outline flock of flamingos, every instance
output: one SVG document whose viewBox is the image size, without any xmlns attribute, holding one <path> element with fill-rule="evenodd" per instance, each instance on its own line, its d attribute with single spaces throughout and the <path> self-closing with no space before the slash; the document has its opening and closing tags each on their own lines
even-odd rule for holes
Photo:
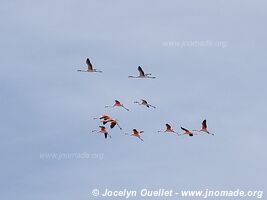
<svg viewBox="0 0 267 200">
<path fill-rule="evenodd" d="M 104 124 L 100 126 L 99 125 L 99 130 L 93 130 L 92 132 L 102 133 L 106 139 L 111 137 L 110 133 L 109 135 L 108 129 L 103 125 L 109 125 L 110 129 L 112 129 L 116 126 L 120 128 L 119 129 L 123 130 L 122 129 L 117 120 L 105 114 L 104 114 L 99 117 L 93 118 L 100 120 L 101 124 Z M 181 127 L 182 132 L 184 133 L 179 133 L 175 131 L 172 129 L 171 125 L 167 124 L 164 125 L 166 126 L 165 130 L 158 131 L 158 132 L 171 133 L 177 134 L 179 136 L 185 135 L 192 136 L 196 134 L 196 132 L 200 132 L 212 135 L 214 135 L 215 134 L 209 132 L 207 128 L 207 121 L 203 119 L 202 126 L 199 130 L 193 130 L 191 131 L 183 127 Z M 84 72 L 93 73 L 93 72 L 102 73 L 102 71 L 94 68 L 89 58 L 86 59 L 87 69 L 80 69 L 76 71 L 80 72 Z M 157 78 L 151 75 L 153 74 L 146 74 L 140 66 L 138 67 L 139 75 L 137 76 L 128 76 L 129 78 L 146 79 L 153 79 Z M 127 135 L 133 136 L 138 138 L 142 141 L 145 141 L 141 138 L 141 134 L 145 131 L 138 131 L 137 129 L 133 129 L 131 134 L 127 133 L 124 134 Z M 152 108 L 156 109 L 156 107 L 148 103 L 145 99 L 141 99 L 138 103 L 138 101 L 133 102 L 139 105 L 144 106 L 148 108 Z M 115 102 L 113 105 L 105 106 L 106 108 L 110 107 L 112 108 L 116 107 L 120 107 L 126 110 L 126 112 L 130 110 L 124 106 L 119 100 L 115 100 Z"/>
</svg>

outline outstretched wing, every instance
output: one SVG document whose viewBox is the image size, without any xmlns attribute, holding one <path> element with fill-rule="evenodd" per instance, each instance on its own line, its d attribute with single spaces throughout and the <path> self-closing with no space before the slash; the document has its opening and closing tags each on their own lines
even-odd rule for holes
<svg viewBox="0 0 267 200">
<path fill-rule="evenodd" d="M 166 124 L 166 128 L 169 129 L 171 129 L 171 126 L 168 124 Z"/>
<path fill-rule="evenodd" d="M 86 60 L 87 67 L 88 65 L 88 70 L 93 70 L 93 67 L 88 57 Z"/>
<path fill-rule="evenodd" d="M 106 139 L 108 135 L 107 131 L 105 134 L 104 132 L 105 138 Z"/>
<path fill-rule="evenodd" d="M 138 131 L 135 129 L 133 129 L 133 134 L 138 134 Z"/>
<path fill-rule="evenodd" d="M 105 120 L 109 118 L 109 116 L 107 115 L 103 115 L 98 119 L 104 119 Z"/>
<path fill-rule="evenodd" d="M 142 99 L 141 100 L 143 104 L 148 104 L 148 102 L 146 100 Z"/>
<path fill-rule="evenodd" d="M 114 129 L 114 127 L 117 123 L 114 121 L 112 121 L 110 125 L 111 130 L 113 127 Z"/>
<path fill-rule="evenodd" d="M 120 104 L 120 101 L 116 100 L 115 101 L 116 104 Z"/>
<path fill-rule="evenodd" d="M 202 123 L 202 129 L 206 129 L 207 128 L 207 124 L 205 119 Z"/>
<path fill-rule="evenodd" d="M 141 76 L 145 76 L 145 74 L 143 70 L 139 65 L 138 67 L 139 75 Z"/>
<path fill-rule="evenodd" d="M 182 130 L 188 132 L 190 131 L 182 127 L 181 128 Z"/>
</svg>

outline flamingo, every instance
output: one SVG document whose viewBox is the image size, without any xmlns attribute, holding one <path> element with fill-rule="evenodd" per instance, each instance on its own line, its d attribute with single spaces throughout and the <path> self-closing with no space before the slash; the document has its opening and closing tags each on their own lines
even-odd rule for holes
<svg viewBox="0 0 267 200">
<path fill-rule="evenodd" d="M 103 120 L 112 119 L 109 115 L 105 114 L 104 114 L 99 117 L 92 118 L 94 119 L 98 119 Z"/>
<path fill-rule="evenodd" d="M 138 138 L 142 141 L 144 142 L 144 141 L 140 136 L 140 134 L 144 132 L 145 131 L 137 131 L 137 129 L 133 129 L 132 132 L 133 133 L 129 136 L 133 136 Z M 125 135 L 129 135 L 127 132 Z"/>
<path fill-rule="evenodd" d="M 180 135 L 184 135 L 188 134 L 189 136 L 193 136 L 194 134 L 190 131 L 189 130 L 182 127 L 181 128 L 184 132 L 184 133 Z"/>
<path fill-rule="evenodd" d="M 104 126 L 105 124 L 110 122 L 110 127 L 111 129 L 115 127 L 116 125 L 121 129 L 122 129 L 118 123 L 118 120 L 116 120 L 109 116 L 105 114 L 104 114 L 99 117 L 93 118 L 96 119 L 100 119 Z"/>
<path fill-rule="evenodd" d="M 103 133 L 105 137 L 106 140 L 108 135 L 111 139 L 111 137 L 108 132 L 106 128 L 103 126 L 99 126 L 100 130 L 99 129 L 98 133 Z M 97 132 L 97 130 L 93 130 L 92 132 Z"/>
<path fill-rule="evenodd" d="M 148 103 L 146 100 L 142 99 L 141 98 L 141 102 L 135 101 L 134 102 L 134 103 L 138 103 L 137 104 L 146 106 L 148 108 L 153 107 L 151 108 L 156 108 L 156 107 Z"/>
<path fill-rule="evenodd" d="M 155 79 L 156 77 L 149 76 L 153 74 L 149 73 L 151 74 L 145 74 L 143 70 L 140 66 L 138 66 L 139 76 L 128 76 L 128 78 L 148 78 Z"/>
<path fill-rule="evenodd" d="M 115 120 L 111 117 L 107 117 L 102 120 L 101 121 L 103 124 L 104 125 L 109 122 L 113 121 Z"/>
<path fill-rule="evenodd" d="M 105 124 L 110 122 L 110 128 L 112 129 L 117 125 L 121 131 L 122 129 L 120 125 L 119 126 L 118 120 L 113 119 L 110 119 L 102 121 L 104 125 L 105 125 Z"/>
<path fill-rule="evenodd" d="M 204 120 L 203 120 L 202 124 L 202 128 L 199 130 L 194 130 L 192 131 L 202 132 L 213 135 L 214 137 L 214 134 L 209 132 L 207 129 L 207 123 L 206 119 Z"/>
<path fill-rule="evenodd" d="M 122 129 L 120 125 L 119 125 L 117 120 L 112 120 L 110 123 L 110 127 L 111 129 L 115 127 L 117 125 L 121 131 Z"/>
<path fill-rule="evenodd" d="M 114 105 L 111 106 L 107 105 L 106 104 L 105 108 L 110 107 L 122 107 L 126 110 L 129 111 L 129 109 L 125 107 L 124 106 L 120 101 L 116 100 L 115 101 Z"/>
<path fill-rule="evenodd" d="M 113 121 L 111 120 L 115 120 L 113 118 L 105 114 L 103 115 L 102 115 L 99 117 L 93 118 L 96 119 L 100 119 L 100 122 L 102 122 L 104 126 L 107 122 Z"/>
<path fill-rule="evenodd" d="M 100 70 L 94 69 L 92 64 L 91 63 L 89 58 L 86 59 L 87 69 L 86 70 L 82 69 L 77 70 L 77 71 L 82 72 L 97 72 L 102 73 L 102 71 Z"/>
<path fill-rule="evenodd" d="M 174 133 L 178 135 L 181 135 L 179 133 L 175 132 L 169 124 L 166 124 L 166 129 L 163 131 L 157 131 L 159 132 L 163 132 Z"/>
</svg>

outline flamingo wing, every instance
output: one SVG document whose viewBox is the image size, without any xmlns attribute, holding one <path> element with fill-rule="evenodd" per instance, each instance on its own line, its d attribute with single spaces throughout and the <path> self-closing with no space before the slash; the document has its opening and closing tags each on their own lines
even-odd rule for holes
<svg viewBox="0 0 267 200">
<path fill-rule="evenodd" d="M 114 126 L 118 123 L 116 121 L 112 121 L 110 125 L 111 130 L 113 127 L 114 129 Z"/>
<path fill-rule="evenodd" d="M 105 120 L 109 118 L 109 116 L 107 115 L 103 115 L 98 119 L 104 119 Z"/>
<path fill-rule="evenodd" d="M 105 127 L 104 126 L 100 126 L 98 127 L 102 130 L 105 130 Z"/>
<path fill-rule="evenodd" d="M 142 104 L 148 104 L 148 102 L 146 100 L 142 99 L 141 98 Z"/>
<path fill-rule="evenodd" d="M 138 69 L 140 76 L 144 77 L 145 75 L 144 71 L 143 70 L 139 65 L 138 68 Z"/>
<path fill-rule="evenodd" d="M 88 65 L 88 70 L 93 70 L 93 67 L 91 63 L 89 58 L 87 58 L 86 61 L 87 67 Z"/>
<path fill-rule="evenodd" d="M 181 128 L 182 130 L 186 132 L 190 132 L 190 131 L 182 127 Z"/>
<path fill-rule="evenodd" d="M 166 124 L 166 128 L 169 129 L 171 129 L 171 126 L 168 124 Z"/>
<path fill-rule="evenodd" d="M 133 134 L 139 134 L 137 130 L 135 129 L 133 129 Z"/>
<path fill-rule="evenodd" d="M 115 101 L 116 104 L 120 104 L 120 101 L 116 100 Z"/>
<path fill-rule="evenodd" d="M 205 119 L 202 123 L 202 129 L 206 129 L 207 128 L 207 124 Z"/>
</svg>

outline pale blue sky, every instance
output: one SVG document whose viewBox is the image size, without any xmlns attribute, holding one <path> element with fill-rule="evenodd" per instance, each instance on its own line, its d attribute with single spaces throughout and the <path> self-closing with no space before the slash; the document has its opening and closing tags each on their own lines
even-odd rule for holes
<svg viewBox="0 0 267 200">
<path fill-rule="evenodd" d="M 179 190 L 194 189 L 221 189 L 266 190 L 267 146 L 266 109 L 266 58 L 267 32 L 265 23 L 267 15 L 265 1 L 213 1 L 209 0 L 151 1 L 53 1 L 35 1 L 31 0 L 17 1 L 1 0 L 0 5 L 0 38 L 1 70 L 0 77 L 1 99 L 0 129 L 1 175 L 0 199 L 41 200 L 54 200 L 89 199 L 92 188 L 106 189 L 166 188 Z M 143 138 L 145 142 L 122 135 L 118 129 L 111 131 L 112 140 L 106 140 L 100 135 L 90 135 L 90 131 L 99 125 L 92 118 L 106 112 L 119 119 L 125 133 L 135 128 L 144 130 Z M 162 135 L 157 134 L 157 130 L 163 129 L 165 123 L 171 123 L 176 131 L 181 125 L 191 129 L 199 128 L 201 122 L 206 117 L 210 129 L 217 137 L 202 135 L 191 138 Z M 90 159 L 54 160 L 41 160 L 39 154 L 46 153 L 104 153 L 103 160 Z M 171 41 L 225 41 L 228 45 L 224 48 L 214 46 L 206 47 L 165 47 L 162 42 Z M 126 76 L 135 74 L 138 65 L 157 76 L 156 80 L 129 80 Z M 93 64 L 105 72 L 102 74 L 88 74 L 75 72 L 84 65 L 86 57 L 90 57 Z M 131 111 L 105 109 L 104 106 L 112 103 L 115 98 L 121 100 Z M 132 103 L 141 98 L 145 98 L 158 107 L 156 110 L 147 110 Z"/>
</svg>

